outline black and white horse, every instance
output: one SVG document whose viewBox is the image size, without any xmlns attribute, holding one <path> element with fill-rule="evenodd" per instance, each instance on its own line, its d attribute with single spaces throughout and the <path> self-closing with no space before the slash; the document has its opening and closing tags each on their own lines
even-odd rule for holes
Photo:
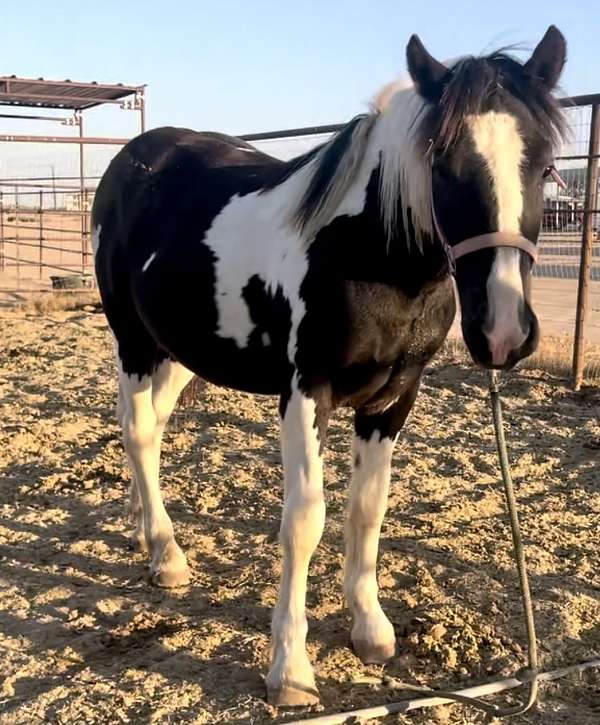
<svg viewBox="0 0 600 725">
<path fill-rule="evenodd" d="M 395 653 L 394 629 L 378 603 L 376 568 L 379 533 L 386 506 L 393 446 L 414 402 L 424 368 L 442 344 L 455 316 L 454 271 L 461 308 L 463 337 L 475 361 L 485 367 L 508 368 L 535 350 L 539 327 L 529 301 L 529 280 L 542 213 L 543 177 L 562 129 L 562 117 L 552 94 L 565 61 L 565 40 L 552 26 L 524 65 L 502 52 L 444 65 L 432 58 L 415 35 L 406 47 L 413 87 L 388 91 L 371 113 L 356 118 L 326 144 L 289 162 L 275 160 L 235 137 L 162 127 L 135 138 L 113 159 L 98 188 L 93 209 L 93 241 L 97 278 L 108 321 L 116 340 L 119 375 L 118 414 L 133 475 L 131 500 L 137 546 L 150 551 L 153 582 L 166 587 L 188 583 L 190 573 L 159 492 L 160 438 L 181 391 L 195 373 L 219 385 L 280 397 L 282 455 L 285 481 L 281 534 L 283 573 L 272 625 L 272 662 L 267 678 L 269 700 L 278 705 L 302 705 L 319 698 L 306 650 L 305 598 L 308 566 L 325 524 L 321 460 L 328 419 L 333 409 L 347 405 L 355 410 L 352 477 L 347 508 L 345 594 L 353 615 L 352 643 L 364 662 L 382 662 Z"/>
</svg>

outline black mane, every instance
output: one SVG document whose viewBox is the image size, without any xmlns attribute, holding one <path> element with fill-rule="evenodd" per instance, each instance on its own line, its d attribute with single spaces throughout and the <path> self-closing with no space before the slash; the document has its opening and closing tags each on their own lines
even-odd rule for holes
<svg viewBox="0 0 600 725">
<path fill-rule="evenodd" d="M 441 99 L 438 104 L 427 107 L 421 126 L 420 135 L 425 148 L 430 148 L 432 141 L 435 148 L 445 151 L 458 139 L 467 116 L 497 109 L 512 99 L 526 108 L 544 136 L 556 147 L 564 135 L 566 126 L 564 116 L 555 97 L 544 83 L 529 74 L 523 64 L 502 49 L 485 56 L 463 58 L 450 68 Z"/>
</svg>

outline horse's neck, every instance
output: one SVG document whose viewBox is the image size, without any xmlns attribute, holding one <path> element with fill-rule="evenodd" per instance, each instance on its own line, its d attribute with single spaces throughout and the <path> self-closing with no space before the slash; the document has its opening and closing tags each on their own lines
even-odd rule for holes
<svg viewBox="0 0 600 725">
<path fill-rule="evenodd" d="M 427 234 L 418 240 L 412 221 L 412 213 L 410 208 L 405 222 L 402 212 L 402 200 L 399 195 L 397 199 L 397 223 L 394 234 L 390 237 L 383 220 L 381 206 L 381 163 L 371 171 L 364 190 L 364 206 L 359 219 L 355 223 L 360 225 L 364 238 L 362 243 L 364 255 L 378 258 L 385 281 L 392 282 L 413 294 L 427 283 L 445 277 L 449 270 L 448 260 L 444 249 L 438 240 Z M 350 218 L 349 224 L 354 224 Z"/>
</svg>

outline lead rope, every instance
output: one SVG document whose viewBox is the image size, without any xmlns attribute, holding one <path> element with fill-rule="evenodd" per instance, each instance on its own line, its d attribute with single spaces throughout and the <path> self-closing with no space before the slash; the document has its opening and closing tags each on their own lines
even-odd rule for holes
<svg viewBox="0 0 600 725">
<path fill-rule="evenodd" d="M 537 642 L 529 583 L 517 509 L 517 505 L 509 463 L 503 424 L 503 418 L 499 387 L 499 375 L 497 370 L 490 370 L 488 383 L 497 448 L 509 515 L 515 560 L 517 568 L 525 618 L 528 646 L 528 667 L 520 672 L 518 678 L 524 683 L 529 682 L 530 687 L 527 701 L 510 708 L 501 708 L 477 698 L 471 698 L 444 691 L 434 691 L 439 695 L 454 700 L 467 703 L 495 717 L 505 717 L 523 714 L 532 707 L 537 698 L 539 673 L 538 669 Z M 450 273 L 455 276 L 456 270 L 454 254 L 438 221 L 435 211 L 432 186 L 430 198 L 432 217 L 434 228 L 448 259 Z M 433 140 L 430 144 L 427 154 L 433 164 Z"/>
<path fill-rule="evenodd" d="M 500 395 L 498 370 L 490 370 L 488 383 L 496 442 L 509 516 L 513 544 L 514 556 L 517 567 L 526 626 L 528 645 L 528 667 L 520 671 L 515 677 L 524 684 L 529 682 L 529 692 L 527 700 L 512 707 L 503 708 L 479 699 L 441 690 L 427 690 L 419 688 L 420 692 L 431 694 L 467 704 L 481 710 L 494 717 L 501 718 L 523 714 L 533 706 L 537 698 L 539 672 L 538 668 L 537 641 L 530 588 L 527 572 L 524 548 L 520 528 L 515 492 L 509 465 Z"/>
<path fill-rule="evenodd" d="M 506 498 L 513 543 L 514 555 L 517 567 L 525 617 L 528 643 L 528 667 L 520 670 L 513 679 L 522 684 L 529 684 L 529 691 L 527 700 L 511 707 L 502 708 L 479 698 L 445 690 L 431 689 L 402 683 L 403 688 L 415 691 L 422 695 L 450 700 L 471 706 L 482 711 L 490 716 L 501 718 L 523 714 L 533 706 L 537 698 L 539 679 L 551 679 L 548 673 L 540 675 L 538 668 L 537 645 L 532 603 L 517 509 L 517 504 L 509 464 L 503 425 L 503 418 L 497 370 L 490 370 L 489 375 L 489 389 L 495 435 Z M 304 723 L 324 723 L 363 722 L 363 718 L 371 719 L 389 714 L 408 712 L 407 705 L 420 702 L 416 699 L 413 703 L 405 702 L 392 703 L 381 707 L 386 712 L 368 712 L 378 708 L 342 713 L 332 716 L 323 716 L 303 721 L 297 720 L 291 721 L 288 725 L 304 725 Z M 588 666 L 597 666 L 595 661 Z"/>
<path fill-rule="evenodd" d="M 461 695 L 450 691 L 415 687 L 420 693 L 448 699 L 472 706 L 491 716 L 501 718 L 523 714 L 533 706 L 537 698 L 539 672 L 538 668 L 537 645 L 534 617 L 523 543 L 520 530 L 516 498 L 509 463 L 503 424 L 503 416 L 500 395 L 498 370 L 489 370 L 489 389 L 496 443 L 509 515 L 515 561 L 517 566 L 525 619 L 528 644 L 528 667 L 520 671 L 515 677 L 524 684 L 529 682 L 529 694 L 525 703 L 520 702 L 513 707 L 503 708 L 478 698 Z"/>
<path fill-rule="evenodd" d="M 527 633 L 528 647 L 528 668 L 520 673 L 519 679 L 524 682 L 529 682 L 530 687 L 528 699 L 525 704 L 521 704 L 497 713 L 497 717 L 512 716 L 522 714 L 532 707 L 537 698 L 539 673 L 538 666 L 537 642 L 531 595 L 526 565 L 525 555 L 518 515 L 516 498 L 509 463 L 503 424 L 503 418 L 499 387 L 499 373 L 492 369 L 489 373 L 489 390 L 495 433 L 496 442 L 509 514 L 515 561 L 517 566 Z"/>
</svg>

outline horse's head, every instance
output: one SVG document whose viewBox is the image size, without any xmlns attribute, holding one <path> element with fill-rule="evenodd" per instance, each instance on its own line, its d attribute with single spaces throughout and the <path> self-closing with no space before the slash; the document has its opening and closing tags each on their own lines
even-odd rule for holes
<svg viewBox="0 0 600 725">
<path fill-rule="evenodd" d="M 466 58 L 448 67 L 432 58 L 415 35 L 407 46 L 408 67 L 418 92 L 427 102 L 422 127 L 422 141 L 431 157 L 433 214 L 439 234 L 454 248 L 467 239 L 474 250 L 456 258 L 456 279 L 460 301 L 464 339 L 475 361 L 487 367 L 509 368 L 535 350 L 539 335 L 538 321 L 531 307 L 530 286 L 533 247 L 527 243 L 537 241 L 543 210 L 543 174 L 552 161 L 553 148 L 562 133 L 562 115 L 552 95 L 565 61 L 566 45 L 561 33 L 552 25 L 527 62 L 522 64 L 502 52 L 479 58 Z M 510 241 L 514 246 L 501 246 Z"/>
</svg>

